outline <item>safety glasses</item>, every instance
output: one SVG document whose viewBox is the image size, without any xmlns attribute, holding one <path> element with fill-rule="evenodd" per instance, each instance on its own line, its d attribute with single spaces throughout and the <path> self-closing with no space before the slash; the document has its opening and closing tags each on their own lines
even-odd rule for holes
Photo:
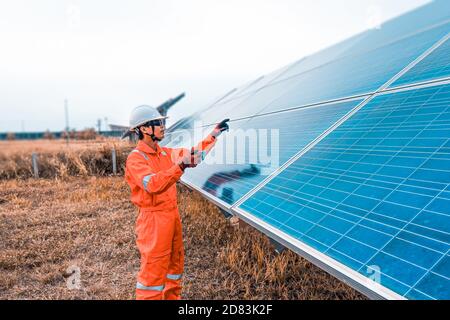
<svg viewBox="0 0 450 320">
<path fill-rule="evenodd" d="M 152 120 L 148 122 L 147 122 L 146 126 L 156 126 L 154 127 L 159 126 L 165 126 L 166 121 L 164 120 L 166 119 L 159 119 L 155 120 Z"/>
</svg>

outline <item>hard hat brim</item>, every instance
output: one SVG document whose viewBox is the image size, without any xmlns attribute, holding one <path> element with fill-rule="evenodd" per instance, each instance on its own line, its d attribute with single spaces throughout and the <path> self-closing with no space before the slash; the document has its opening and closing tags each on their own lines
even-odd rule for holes
<svg viewBox="0 0 450 320">
<path fill-rule="evenodd" d="M 126 131 L 122 134 L 121 139 L 124 139 L 132 135 L 133 133 L 133 131 L 129 130 L 127 131 Z"/>
</svg>

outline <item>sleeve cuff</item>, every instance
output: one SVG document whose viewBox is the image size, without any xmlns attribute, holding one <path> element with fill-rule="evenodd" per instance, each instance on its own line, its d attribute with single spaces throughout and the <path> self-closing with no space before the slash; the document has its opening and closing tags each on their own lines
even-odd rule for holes
<svg viewBox="0 0 450 320">
<path fill-rule="evenodd" d="M 216 128 L 212 130 L 210 134 L 210 135 L 214 137 L 219 137 L 217 136 L 221 135 L 222 132 L 218 129 L 216 129 Z"/>
<path fill-rule="evenodd" d="M 176 164 L 172 166 L 171 171 L 171 172 L 173 176 L 176 180 L 179 180 L 183 173 L 184 173 L 183 171 L 178 164 Z"/>
</svg>

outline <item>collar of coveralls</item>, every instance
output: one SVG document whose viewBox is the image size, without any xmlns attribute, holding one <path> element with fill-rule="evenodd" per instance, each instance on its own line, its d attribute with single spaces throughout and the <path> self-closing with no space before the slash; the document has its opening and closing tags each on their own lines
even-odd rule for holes
<svg viewBox="0 0 450 320">
<path fill-rule="evenodd" d="M 136 149 L 137 149 L 140 151 L 150 154 L 154 154 L 156 153 L 161 154 L 163 151 L 161 147 L 160 147 L 158 143 L 156 143 L 156 146 L 157 150 L 155 150 L 148 145 L 142 140 L 140 140 L 137 145 Z"/>
</svg>

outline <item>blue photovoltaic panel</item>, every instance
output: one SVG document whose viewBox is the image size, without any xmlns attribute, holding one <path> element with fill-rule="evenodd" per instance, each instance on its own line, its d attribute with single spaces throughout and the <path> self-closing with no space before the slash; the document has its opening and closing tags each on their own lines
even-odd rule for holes
<svg viewBox="0 0 450 320">
<path fill-rule="evenodd" d="M 212 124 L 225 118 L 238 119 L 252 116 L 264 112 L 270 112 L 335 99 L 372 92 L 378 88 L 441 38 L 449 31 L 449 24 L 442 25 L 450 16 L 447 10 L 443 10 L 449 6 L 445 1 L 437 1 L 384 24 L 381 29 L 370 30 L 358 35 L 315 54 L 301 59 L 275 71 L 241 86 L 217 103 L 202 112 L 195 113 L 193 120 L 201 121 L 205 124 Z M 432 25 L 441 24 L 433 29 L 428 30 Z"/>
<path fill-rule="evenodd" d="M 255 92 L 268 85 L 274 81 L 278 80 L 281 77 L 296 64 L 292 63 L 288 65 L 278 69 L 266 75 L 264 75 L 244 86 L 236 93 L 236 96 L 240 96 L 247 93 L 254 92 Z"/>
<path fill-rule="evenodd" d="M 368 48 L 378 46 L 378 45 L 398 40 L 400 38 L 405 37 L 441 24 L 450 21 L 450 5 L 448 0 L 435 0 L 430 3 L 409 12 L 384 23 L 378 28 L 373 29 L 366 33 L 366 37 L 362 39 L 358 44 L 353 47 L 353 52 L 359 52 Z"/>
<path fill-rule="evenodd" d="M 270 112 L 298 106 L 376 91 L 378 89 L 447 34 L 450 28 L 450 24 L 438 27 L 366 53 L 341 59 L 296 76 L 285 81 L 284 86 L 290 89 L 278 98 L 270 102 L 261 112 Z M 279 81 L 273 85 L 280 85 Z"/>
<path fill-rule="evenodd" d="M 447 34 L 450 24 L 446 24 L 417 34 L 403 40 L 386 45 L 374 50 L 358 55 L 353 55 L 342 58 L 305 72 L 283 80 L 278 80 L 278 76 L 290 72 L 289 68 L 279 70 L 270 77 L 271 81 L 263 87 L 258 86 L 258 81 L 254 84 L 260 89 L 253 91 L 246 91 L 241 95 L 236 94 L 231 98 L 220 102 L 205 111 L 196 115 L 196 120 L 200 121 L 205 124 L 215 123 L 225 118 L 238 119 L 253 116 L 257 114 L 276 111 L 309 104 L 324 102 L 330 100 L 369 93 L 378 89 L 395 75 Z"/>
<path fill-rule="evenodd" d="M 361 102 L 363 100 L 356 100 L 296 110 L 273 115 L 256 117 L 249 120 L 234 121 L 230 123 L 230 131 L 221 136 L 213 151 L 204 162 L 194 170 L 187 170 L 183 177 L 183 181 L 202 189 L 229 204 L 234 203 L 280 166 Z M 182 141 L 174 141 L 168 142 L 167 147 L 188 147 L 195 144 L 186 139 Z M 198 134 L 194 140 L 200 140 L 202 135 Z M 211 163 L 212 157 L 216 157 L 216 163 Z M 226 159 L 228 155 L 233 155 L 233 159 Z M 271 138 L 273 134 L 278 135 L 279 138 Z M 267 149 L 264 145 L 263 141 L 267 141 Z M 275 150 L 276 154 L 271 154 L 270 150 Z M 233 140 L 238 134 L 240 139 Z M 272 142 L 279 143 L 279 145 L 272 144 Z M 246 157 L 238 157 L 242 154 Z"/>
<path fill-rule="evenodd" d="M 293 237 L 366 276 L 373 276 L 373 270 L 379 268 L 381 284 L 402 296 L 413 299 L 450 299 L 450 263 L 449 259 L 450 231 L 450 84 L 377 96 L 351 117 L 259 190 L 239 207 Z"/>
<path fill-rule="evenodd" d="M 268 87 L 269 84 L 275 81 L 284 73 L 291 68 L 292 64 L 260 77 L 236 89 L 230 94 L 221 99 L 208 108 L 196 113 L 192 116 L 191 125 L 196 121 L 206 125 L 215 123 L 225 118 L 231 118 L 236 119 L 253 116 L 258 111 L 274 99 L 279 96 L 287 90 L 284 85 L 277 85 Z"/>
<path fill-rule="evenodd" d="M 371 29 L 321 51 L 313 55 L 307 57 L 296 63 L 279 77 L 281 80 L 304 72 L 349 55 L 361 54 L 412 35 L 443 23 L 450 20 L 450 5 L 448 0 L 435 1 L 384 23 L 378 28 Z"/>
<path fill-rule="evenodd" d="M 172 132 L 182 129 L 194 129 L 194 125 L 200 126 L 204 126 L 218 122 L 225 118 L 230 118 L 231 113 L 236 120 L 237 116 L 237 112 L 230 112 L 235 109 L 243 114 L 240 116 L 248 116 L 253 115 L 257 111 L 252 111 L 251 104 L 255 104 L 259 107 L 264 106 L 268 95 L 272 94 L 276 96 L 276 92 L 269 90 L 265 91 L 261 94 L 257 94 L 257 90 L 276 79 L 278 75 L 284 72 L 290 66 L 287 66 L 269 74 L 269 75 L 261 77 L 251 82 L 233 90 L 213 103 L 209 106 L 200 110 L 188 117 L 179 121 L 170 127 L 167 131 Z M 247 108 L 237 108 L 237 106 L 241 106 L 244 102 Z M 252 97 L 252 103 L 247 103 L 250 97 Z M 267 97 L 261 99 L 260 96 Z"/>
<path fill-rule="evenodd" d="M 198 114 L 196 120 L 204 124 L 211 124 L 216 123 L 223 119 L 228 118 L 236 120 L 253 116 L 275 99 L 279 97 L 290 88 L 289 81 L 285 82 L 278 82 L 267 86 L 262 89 L 255 92 L 251 92 L 227 101 L 216 105 L 205 112 Z"/>
<path fill-rule="evenodd" d="M 448 40 L 436 49 L 429 55 L 412 68 L 404 75 L 392 84 L 391 87 L 406 85 L 425 81 L 429 81 L 447 77 L 450 77 L 450 40 Z M 450 26 L 449 31 L 450 33 Z"/>
<path fill-rule="evenodd" d="M 286 79 L 299 74 L 326 64 L 333 61 L 353 53 L 354 48 L 360 46 L 357 46 L 358 42 L 366 38 L 369 31 L 362 34 L 357 35 L 346 40 L 338 43 L 330 47 L 320 51 L 310 56 L 303 57 L 303 58 L 290 65 L 290 67 L 277 77 L 277 80 L 281 80 Z M 366 47 L 367 51 L 370 50 L 370 47 Z M 382 43 L 381 43 L 376 44 L 381 47 Z M 360 51 L 364 51 L 362 47 Z"/>
<path fill-rule="evenodd" d="M 195 120 L 201 120 L 207 125 L 218 121 L 225 117 L 234 119 L 253 116 L 262 111 L 271 111 L 338 98 L 354 94 L 366 93 L 375 89 L 387 79 L 390 73 L 410 62 L 416 52 L 430 45 L 435 35 L 431 31 L 429 39 L 424 39 L 420 36 L 415 38 L 418 46 L 413 49 L 414 43 L 400 42 L 406 46 L 406 55 L 402 56 L 401 51 L 396 51 L 396 47 L 391 47 L 390 44 L 400 41 L 405 37 L 412 36 L 449 21 L 450 17 L 449 3 L 445 0 L 433 2 L 383 24 L 380 29 L 374 29 L 362 33 L 310 56 L 301 59 L 275 71 L 241 86 L 234 90 L 221 101 L 203 112 L 195 114 Z M 306 85 L 301 83 L 310 81 L 313 83 Z M 355 78 L 354 83 L 348 78 Z M 323 80 L 326 86 L 320 85 Z M 383 65 L 383 61 L 390 61 Z M 356 65 L 351 64 L 356 60 Z M 386 69 L 391 64 L 395 65 Z M 277 84 L 282 79 L 283 83 Z M 352 84 L 357 84 L 353 89 Z M 318 72 L 313 71 L 318 68 Z"/>
<path fill-rule="evenodd" d="M 206 125 L 216 123 L 222 119 L 229 118 L 234 119 L 235 117 L 233 116 L 231 111 L 237 107 L 237 106 L 242 105 L 243 102 L 251 96 L 248 93 L 247 95 L 240 96 L 229 100 L 221 101 L 205 111 L 199 114 L 196 114 L 194 120 L 201 123 L 202 125 Z M 252 112 L 248 110 L 247 112 Z"/>
</svg>

